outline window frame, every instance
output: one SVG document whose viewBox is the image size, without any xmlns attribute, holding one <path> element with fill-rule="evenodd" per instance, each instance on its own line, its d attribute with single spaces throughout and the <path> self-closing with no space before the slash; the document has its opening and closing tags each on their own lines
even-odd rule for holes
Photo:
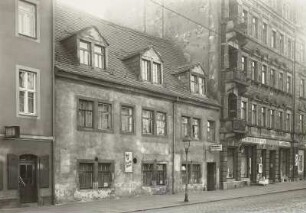
<svg viewBox="0 0 306 213">
<path fill-rule="evenodd" d="M 114 116 L 113 104 L 110 102 L 105 101 L 97 100 L 97 108 L 96 112 L 97 116 L 96 115 L 97 119 L 96 117 L 97 123 L 97 129 L 100 131 L 111 131 L 113 130 Z M 108 129 L 100 129 L 99 126 L 100 119 L 99 110 L 99 105 L 101 104 L 108 105 L 110 110 L 111 111 L 106 113 L 110 116 L 110 121 L 107 122 L 110 122 L 110 128 Z"/>
<path fill-rule="evenodd" d="M 205 76 L 197 73 L 191 72 L 190 73 L 190 90 L 192 94 L 200 95 L 201 96 L 205 96 L 206 94 L 206 80 Z M 200 79 L 202 79 L 202 86 L 200 83 Z M 192 81 L 192 78 L 194 78 L 194 81 Z M 192 86 L 193 84 L 194 86 L 194 87 Z M 202 92 L 202 93 L 200 92 L 201 90 Z"/>
<path fill-rule="evenodd" d="M 146 161 L 145 162 L 144 160 L 141 164 L 142 183 L 142 186 L 148 187 L 161 186 L 166 186 L 167 184 L 167 168 L 168 166 L 167 162 Z M 162 184 L 158 183 L 159 177 L 158 172 L 159 174 L 157 166 L 158 166 L 162 165 L 163 167 L 163 182 Z M 152 183 L 147 184 L 147 180 L 145 185 L 144 181 L 145 179 L 144 180 L 145 173 L 143 172 L 150 172 L 151 174 L 150 181 Z M 144 171 L 144 165 L 150 165 L 153 167 L 151 168 L 153 169 Z M 154 183 L 155 181 L 155 185 Z"/>
<path fill-rule="evenodd" d="M 299 93 L 299 97 L 304 98 L 305 98 L 305 79 L 304 78 L 300 78 Z"/>
<path fill-rule="evenodd" d="M 41 91 L 40 82 L 40 70 L 33 68 L 20 65 L 16 65 L 16 113 L 17 117 L 32 118 L 34 118 L 39 119 L 40 117 L 40 89 Z M 27 72 L 31 72 L 35 74 L 35 88 L 34 93 L 35 97 L 34 106 L 34 113 L 20 112 L 20 89 L 19 84 L 20 86 L 19 73 L 22 71 Z"/>
<path fill-rule="evenodd" d="M 142 126 L 141 126 L 142 128 L 141 129 L 142 135 L 146 135 L 147 136 L 151 135 L 151 136 L 155 135 L 155 119 L 156 121 L 155 117 L 155 113 L 154 110 L 153 110 L 146 108 L 142 108 L 141 115 L 141 122 Z M 151 123 L 151 132 L 145 133 L 144 130 L 144 119 L 148 120 L 149 123 Z M 147 118 L 144 117 L 144 111 L 149 112 L 151 115 L 151 117 Z"/>
<path fill-rule="evenodd" d="M 106 68 L 106 47 L 103 46 L 99 44 L 93 44 L 93 56 L 94 58 L 93 63 L 94 61 L 93 65 L 96 69 L 100 69 L 105 70 Z M 97 57 L 101 57 L 101 62 L 102 62 L 101 66 L 103 67 L 96 66 L 96 56 L 97 54 Z M 101 48 L 101 53 L 96 52 L 95 49 L 97 47 Z"/>
<path fill-rule="evenodd" d="M 216 121 L 214 120 L 207 120 L 207 141 L 212 142 L 216 142 Z M 212 136 L 210 140 L 209 136 L 210 135 Z M 209 134 L 209 132 L 213 132 L 211 133 Z M 214 125 L 211 125 L 212 124 Z M 211 131 L 212 130 L 214 131 Z"/>
<path fill-rule="evenodd" d="M 94 188 L 93 184 L 94 186 L 94 177 L 95 171 L 94 166 L 95 168 L 94 163 L 94 161 L 90 160 L 78 160 L 78 165 L 77 169 L 78 173 L 78 188 L 81 190 L 85 190 L 92 189 Z M 92 167 L 92 172 L 91 170 L 92 175 L 91 180 L 91 186 L 85 187 L 81 187 L 80 175 L 81 171 L 80 166 L 82 164 L 90 164 Z"/>
<path fill-rule="evenodd" d="M 186 170 L 188 170 L 188 184 L 202 184 L 202 165 L 200 162 L 188 161 L 189 162 L 183 161 L 181 164 L 181 171 L 180 169 L 182 183 L 185 184 L 186 184 Z M 197 176 L 196 181 L 192 181 L 190 180 L 195 180 L 191 177 L 195 177 L 193 176 Z M 194 168 L 195 166 L 199 166 L 199 170 L 195 170 Z M 183 170 L 183 167 L 185 167 L 185 170 Z M 199 175 L 195 175 L 195 173 L 197 174 Z"/>
<path fill-rule="evenodd" d="M 160 60 L 154 60 L 152 57 L 142 56 L 140 58 L 140 77 L 141 81 L 149 83 L 156 85 L 163 85 L 163 62 Z M 155 82 L 153 78 L 154 66 L 156 64 L 158 64 L 160 68 L 160 74 L 159 72 L 160 78 L 160 82 Z M 145 61 L 148 62 L 149 71 L 147 71 L 147 76 L 150 75 L 150 79 L 144 79 L 144 74 L 143 76 L 144 70 L 144 66 L 143 62 Z M 157 75 L 158 76 L 158 72 Z M 158 79 L 158 77 L 156 78 Z"/>
<path fill-rule="evenodd" d="M 193 140 L 198 141 L 202 140 L 202 135 L 201 128 L 202 122 L 201 118 L 187 115 L 182 114 L 181 117 L 181 123 L 180 121 L 181 129 L 181 136 L 183 140 L 185 136 L 190 136 Z M 194 120 L 198 120 L 199 122 L 199 133 L 198 138 L 196 138 L 194 137 L 193 126 L 193 122 Z M 183 118 L 187 118 L 187 121 L 190 121 L 186 124 L 187 126 L 187 135 L 184 135 L 183 128 Z"/>
<path fill-rule="evenodd" d="M 134 135 L 136 131 L 135 130 L 136 122 L 135 117 L 136 109 L 135 105 L 127 104 L 120 104 L 120 133 L 123 134 L 129 134 Z M 132 123 L 133 121 L 132 126 L 132 130 L 131 132 L 127 131 L 123 131 L 122 128 L 122 108 L 124 107 L 133 109 L 132 110 Z"/>
<path fill-rule="evenodd" d="M 40 19 L 40 2 L 37 0 L 15 0 L 15 36 L 21 38 L 22 38 L 40 43 L 40 24 L 41 26 Z M 34 5 L 35 7 L 35 35 L 34 37 L 20 33 L 19 30 L 19 24 L 20 26 L 19 19 L 19 2 L 22 2 Z"/>
</svg>

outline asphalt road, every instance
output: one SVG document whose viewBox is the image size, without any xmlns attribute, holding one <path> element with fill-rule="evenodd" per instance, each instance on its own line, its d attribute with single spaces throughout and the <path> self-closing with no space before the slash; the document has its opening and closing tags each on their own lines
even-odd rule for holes
<svg viewBox="0 0 306 213">
<path fill-rule="evenodd" d="M 285 213 L 289 212 L 294 213 L 306 213 L 306 190 L 300 190 L 283 193 L 271 194 L 258 196 L 254 197 L 249 197 L 241 199 L 228 200 L 208 203 L 183 206 L 168 208 L 143 211 L 145 213 L 201 213 L 205 212 L 218 213 L 216 212 L 229 213 L 261 212 L 268 213 Z"/>
</svg>

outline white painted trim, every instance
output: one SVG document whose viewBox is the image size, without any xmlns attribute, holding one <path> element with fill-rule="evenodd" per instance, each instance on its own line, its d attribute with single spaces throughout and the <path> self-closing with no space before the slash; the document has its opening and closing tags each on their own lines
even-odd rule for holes
<svg viewBox="0 0 306 213">
<path fill-rule="evenodd" d="M 40 119 L 40 107 L 41 109 L 40 102 L 40 70 L 38 69 L 33 68 L 20 65 L 16 65 L 16 80 L 15 84 L 16 92 L 16 115 L 17 117 L 28 118 Z M 29 114 L 24 114 L 19 112 L 19 70 L 23 70 L 32 72 L 36 73 L 36 92 L 35 107 L 36 112 L 33 115 Z"/>
</svg>

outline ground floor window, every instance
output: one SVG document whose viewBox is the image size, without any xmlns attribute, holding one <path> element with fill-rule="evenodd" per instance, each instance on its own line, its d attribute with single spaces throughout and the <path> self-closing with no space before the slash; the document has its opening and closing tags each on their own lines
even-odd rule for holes
<svg viewBox="0 0 306 213">
<path fill-rule="evenodd" d="M 90 160 L 83 162 L 79 162 L 78 177 L 79 175 L 79 188 L 82 189 L 89 189 L 94 188 L 94 184 L 95 183 L 99 184 L 95 187 L 102 188 L 107 188 L 111 187 L 112 183 L 112 175 L 114 171 L 113 162 L 103 162 L 91 161 Z"/>
<path fill-rule="evenodd" d="M 155 184 L 158 185 L 165 185 L 167 176 L 166 173 L 166 164 L 161 164 L 147 163 L 143 163 L 142 167 L 143 181 L 143 185 L 147 186 L 151 186 Z"/>
<path fill-rule="evenodd" d="M 304 171 L 304 150 L 299 150 L 298 153 L 298 171 L 299 173 L 303 173 Z"/>
<path fill-rule="evenodd" d="M 233 148 L 229 148 L 227 152 L 227 178 L 234 178 L 234 165 L 235 149 Z"/>
<path fill-rule="evenodd" d="M 191 183 L 196 183 L 196 184 L 201 182 L 201 165 L 199 164 L 193 164 L 189 163 L 188 166 L 188 182 Z M 182 182 L 185 184 L 187 180 L 187 174 L 186 176 L 187 171 L 187 167 L 186 163 L 184 164 L 182 164 L 181 172 L 182 178 Z"/>
</svg>

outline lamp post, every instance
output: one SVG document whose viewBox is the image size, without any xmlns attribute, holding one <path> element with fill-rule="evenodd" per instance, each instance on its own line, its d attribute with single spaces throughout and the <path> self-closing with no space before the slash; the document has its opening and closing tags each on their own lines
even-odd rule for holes
<svg viewBox="0 0 306 213">
<path fill-rule="evenodd" d="M 186 176 L 185 191 L 185 195 L 184 202 L 189 202 L 188 193 L 188 185 L 189 179 L 188 162 L 188 153 L 190 145 L 190 143 L 192 139 L 190 136 L 186 136 L 183 140 L 184 144 L 184 146 L 186 157 Z"/>
</svg>

